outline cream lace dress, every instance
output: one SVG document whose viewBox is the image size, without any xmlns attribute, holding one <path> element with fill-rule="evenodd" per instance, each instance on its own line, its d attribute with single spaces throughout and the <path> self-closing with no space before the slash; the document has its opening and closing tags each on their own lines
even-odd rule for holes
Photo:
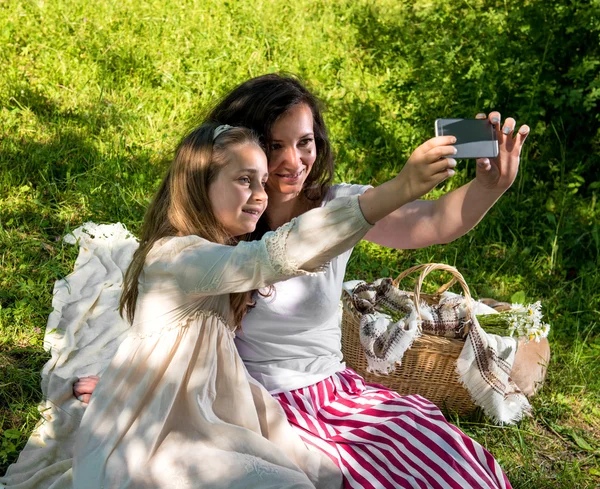
<svg viewBox="0 0 600 489">
<path fill-rule="evenodd" d="M 149 253 L 139 284 L 139 294 L 134 324 L 101 378 L 83 418 L 74 449 L 73 476 L 75 489 L 118 488 L 170 489 L 191 488 L 338 488 L 342 481 L 339 471 L 329 459 L 318 451 L 308 449 L 288 424 L 280 406 L 263 387 L 249 376 L 235 348 L 230 321 L 229 293 L 251 290 L 295 276 L 320 272 L 328 260 L 354 245 L 370 228 L 359 208 L 357 195 L 333 200 L 327 206 L 310 211 L 257 241 L 231 246 L 218 245 L 196 236 L 163 238 Z"/>
</svg>

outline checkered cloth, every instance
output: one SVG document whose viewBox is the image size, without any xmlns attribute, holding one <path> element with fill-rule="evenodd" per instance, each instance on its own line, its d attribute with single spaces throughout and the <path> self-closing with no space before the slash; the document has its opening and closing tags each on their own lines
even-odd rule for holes
<svg viewBox="0 0 600 489">
<path fill-rule="evenodd" d="M 513 338 L 487 334 L 478 323 L 475 313 L 469 315 L 465 297 L 448 293 L 442 294 L 438 303 L 431 305 L 421 301 L 419 305 L 421 315 L 419 319 L 411 294 L 396 288 L 391 279 L 387 278 L 370 283 L 352 282 L 351 293 L 354 306 L 362 315 L 360 323 L 360 340 L 367 359 L 369 371 L 386 374 L 390 373 L 401 363 L 403 355 L 421 333 L 419 327 L 423 333 L 452 338 L 465 338 L 465 345 L 457 361 L 457 374 L 476 404 L 495 422 L 511 424 L 521 419 L 524 414 L 530 412 L 531 407 L 526 397 L 511 379 L 510 376 L 518 342 Z"/>
</svg>

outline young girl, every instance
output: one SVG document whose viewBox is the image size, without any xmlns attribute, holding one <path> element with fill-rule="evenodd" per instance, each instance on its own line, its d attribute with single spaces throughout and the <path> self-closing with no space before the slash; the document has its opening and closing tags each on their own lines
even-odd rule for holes
<svg viewBox="0 0 600 489">
<path fill-rule="evenodd" d="M 449 175 L 454 162 L 443 157 L 453 154 L 453 137 L 437 137 L 418 147 L 398 176 L 364 195 L 338 198 L 293 220 L 258 241 L 246 242 L 240 238 L 252 232 L 266 207 L 267 159 L 251 131 L 238 127 L 210 124 L 201 126 L 184 139 L 146 215 L 139 247 L 125 277 L 120 311 L 130 319 L 132 328 L 101 378 L 83 418 L 74 449 L 73 470 L 74 488 L 285 488 L 340 487 L 342 477 L 334 464 L 319 450 L 309 450 L 288 424 L 280 406 L 258 382 L 249 377 L 233 343 L 234 334 L 252 298 L 250 291 L 296 276 L 322 274 L 331 266 L 326 263 L 355 244 L 381 218 L 432 189 Z"/>
</svg>

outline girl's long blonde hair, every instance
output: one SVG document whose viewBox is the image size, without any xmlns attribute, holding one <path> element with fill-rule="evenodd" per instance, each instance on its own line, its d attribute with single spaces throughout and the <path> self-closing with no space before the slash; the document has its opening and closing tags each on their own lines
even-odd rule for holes
<svg viewBox="0 0 600 489">
<path fill-rule="evenodd" d="M 125 274 L 119 309 L 121 315 L 133 324 L 138 294 L 138 280 L 144 266 L 147 255 L 157 241 L 163 237 L 196 235 L 215 243 L 233 245 L 246 237 L 230 237 L 215 217 L 208 195 L 209 186 L 217 177 L 222 168 L 229 162 L 229 153 L 227 149 L 240 144 L 255 144 L 260 147 L 259 139 L 251 130 L 241 127 L 230 128 L 214 139 L 215 122 L 198 127 L 185 137 L 177 147 L 175 156 L 166 175 L 145 214 L 139 245 Z M 230 294 L 230 302 L 236 327 L 240 325 L 251 298 L 251 291 Z"/>
</svg>

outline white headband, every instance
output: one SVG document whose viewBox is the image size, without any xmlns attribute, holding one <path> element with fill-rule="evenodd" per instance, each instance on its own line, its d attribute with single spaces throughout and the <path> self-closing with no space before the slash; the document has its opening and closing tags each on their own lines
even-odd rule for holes
<svg viewBox="0 0 600 489">
<path fill-rule="evenodd" d="M 229 130 L 233 128 L 233 126 L 228 125 L 224 124 L 226 125 L 219 125 L 219 126 L 215 128 L 213 135 L 213 141 L 215 141 L 218 136 L 224 132 Z"/>
</svg>

